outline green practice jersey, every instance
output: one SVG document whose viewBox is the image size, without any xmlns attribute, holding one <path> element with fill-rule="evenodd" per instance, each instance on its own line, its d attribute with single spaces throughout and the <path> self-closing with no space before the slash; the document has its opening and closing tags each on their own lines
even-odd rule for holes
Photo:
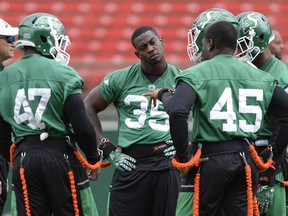
<svg viewBox="0 0 288 216">
<path fill-rule="evenodd" d="M 82 78 L 70 67 L 59 63 L 53 60 L 34 54 L 35 55 L 24 56 L 5 69 L 0 74 L 0 114 L 4 120 L 12 126 L 14 138 L 30 135 L 37 135 L 43 132 L 48 132 L 50 136 L 60 136 L 71 135 L 72 130 L 69 121 L 63 112 L 64 103 L 69 95 L 82 92 L 83 82 Z"/>
<path fill-rule="evenodd" d="M 194 66 L 182 72 L 176 78 L 176 82 L 181 80 L 189 84 L 195 90 L 197 97 L 196 101 L 192 109 L 194 118 L 192 134 L 192 141 L 202 142 L 204 141 L 209 142 L 226 141 L 238 137 L 246 137 L 254 140 L 263 123 L 263 116 L 265 115 L 272 97 L 276 82 L 269 74 L 263 76 L 263 72 L 237 60 L 235 57 L 228 55 L 218 55 L 213 58 L 202 63 Z"/>
<path fill-rule="evenodd" d="M 166 141 L 171 139 L 168 115 L 164 110 L 163 104 L 158 99 L 156 107 L 149 103 L 150 98 L 141 95 L 149 91 L 152 91 L 157 88 L 166 88 L 175 86 L 174 77 L 181 71 L 172 65 L 168 64 L 165 72 L 153 83 L 148 80 L 142 72 L 141 65 L 140 63 L 128 67 L 108 74 L 103 80 L 100 85 L 100 92 L 107 103 L 114 103 L 118 113 L 119 119 L 118 123 L 119 135 L 118 144 L 122 147 L 127 147 L 133 144 L 149 144 Z"/>
<path fill-rule="evenodd" d="M 260 69 L 266 72 L 267 72 L 276 79 L 279 86 L 283 88 L 287 93 L 288 91 L 288 66 L 278 59 L 273 55 L 271 55 L 265 62 Z M 270 123 L 270 118 L 268 114 L 264 116 L 264 119 L 263 126 L 259 132 L 258 135 L 259 135 L 259 139 L 266 138 L 270 138 L 271 134 L 272 135 Z"/>
<path fill-rule="evenodd" d="M 273 55 L 269 57 L 260 69 L 267 72 L 277 80 L 279 86 L 283 88 L 287 93 L 288 91 L 288 69 L 287 65 Z"/>
</svg>

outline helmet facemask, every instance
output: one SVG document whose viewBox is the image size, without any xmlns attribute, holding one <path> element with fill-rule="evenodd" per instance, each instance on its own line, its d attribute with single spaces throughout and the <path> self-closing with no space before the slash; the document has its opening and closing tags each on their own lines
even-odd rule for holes
<svg viewBox="0 0 288 216">
<path fill-rule="evenodd" d="M 254 45 L 253 37 L 255 36 L 255 32 L 253 28 L 252 27 L 249 31 L 249 35 L 248 36 L 244 36 L 237 39 L 237 52 L 235 56 L 241 61 L 244 62 L 252 62 L 260 52 L 260 49 Z M 253 53 L 254 55 L 251 54 Z"/>
<path fill-rule="evenodd" d="M 62 63 L 66 65 L 68 65 L 68 64 L 70 60 L 70 56 L 66 51 L 67 46 L 70 45 L 70 41 L 68 36 L 66 35 L 59 35 L 61 36 L 56 36 L 55 41 L 55 46 L 52 46 L 49 51 L 52 57 L 58 62 Z"/>
<path fill-rule="evenodd" d="M 202 50 L 201 44 L 197 44 L 198 41 L 199 43 L 199 40 L 197 41 L 198 38 L 201 32 L 201 31 L 205 25 L 205 23 L 203 23 L 202 27 L 196 26 L 189 30 L 187 34 L 188 41 L 187 50 L 188 55 L 190 60 L 194 62 L 201 62 Z"/>
</svg>

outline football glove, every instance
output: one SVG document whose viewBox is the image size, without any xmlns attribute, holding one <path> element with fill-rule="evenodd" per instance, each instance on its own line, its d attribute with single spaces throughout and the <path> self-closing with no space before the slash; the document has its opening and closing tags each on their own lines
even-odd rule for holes
<svg viewBox="0 0 288 216">
<path fill-rule="evenodd" d="M 128 171 L 132 171 L 132 170 L 136 169 L 136 160 L 132 157 L 123 153 L 120 147 L 117 147 L 116 150 L 112 151 L 107 158 L 110 163 L 110 164 L 114 165 L 116 169 L 122 172 Z"/>
<path fill-rule="evenodd" d="M 174 146 L 172 141 L 168 141 L 166 142 L 168 146 L 169 145 L 171 146 L 169 147 L 163 151 L 163 152 L 166 157 L 170 157 L 171 160 L 175 155 L 176 154 L 176 150 Z"/>
</svg>

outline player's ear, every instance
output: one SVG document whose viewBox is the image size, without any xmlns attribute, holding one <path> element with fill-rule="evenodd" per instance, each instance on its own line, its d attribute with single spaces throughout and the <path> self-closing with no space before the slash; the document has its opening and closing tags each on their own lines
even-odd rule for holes
<svg viewBox="0 0 288 216">
<path fill-rule="evenodd" d="M 134 50 L 134 54 L 136 55 L 136 57 L 140 59 L 139 54 L 140 53 L 136 50 L 135 52 Z"/>
<path fill-rule="evenodd" d="M 210 38 L 208 41 L 208 51 L 212 51 L 210 50 L 214 49 L 215 45 L 214 41 Z"/>
<path fill-rule="evenodd" d="M 164 47 L 165 42 L 164 44 L 164 40 L 163 37 L 160 37 L 159 39 L 161 42 Z"/>
</svg>

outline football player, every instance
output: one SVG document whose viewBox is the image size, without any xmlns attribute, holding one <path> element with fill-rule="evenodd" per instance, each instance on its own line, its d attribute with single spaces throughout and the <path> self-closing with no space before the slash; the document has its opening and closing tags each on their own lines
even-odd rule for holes
<svg viewBox="0 0 288 216">
<path fill-rule="evenodd" d="M 114 216 L 118 215 L 133 216 L 161 215 L 170 216 L 174 216 L 179 189 L 180 181 L 180 176 L 178 171 L 172 165 L 170 161 L 171 157 L 175 152 L 174 148 L 170 141 L 171 139 L 168 115 L 164 110 L 162 103 L 157 103 L 155 105 L 150 105 L 148 99 L 142 95 L 143 93 L 167 86 L 173 86 L 175 76 L 181 71 L 173 65 L 167 63 L 165 59 L 164 50 L 164 39 L 160 37 L 155 29 L 149 26 L 141 26 L 135 30 L 131 38 L 131 42 L 135 50 L 135 54 L 141 61 L 124 69 L 120 69 L 109 74 L 104 78 L 100 85 L 94 88 L 85 99 L 86 108 L 96 129 L 98 140 L 103 146 L 104 156 L 116 167 L 110 188 L 109 215 Z M 112 102 L 115 106 L 119 116 L 118 124 L 119 130 L 118 147 L 113 146 L 105 136 L 99 123 L 98 113 L 107 108 Z"/>
<path fill-rule="evenodd" d="M 239 37 L 237 42 L 238 44 L 238 53 L 236 55 L 241 60 L 255 66 L 262 71 L 263 75 L 270 74 L 277 80 L 278 85 L 287 91 L 288 85 L 288 70 L 287 66 L 273 55 L 269 49 L 269 45 L 273 40 L 275 36 L 270 26 L 268 19 L 261 13 L 254 11 L 247 12 L 244 12 L 236 16 L 236 17 L 239 22 Z M 286 215 L 286 203 L 285 188 L 281 182 L 283 182 L 283 171 L 286 175 L 288 170 L 282 169 L 285 164 L 284 158 L 279 163 L 275 165 L 276 171 L 270 169 L 265 172 L 260 174 L 260 178 L 258 191 L 257 195 L 259 207 L 259 211 L 261 215 Z M 256 149 L 260 153 L 267 148 L 272 133 L 271 130 L 270 122 L 272 122 L 272 130 L 276 130 L 277 121 L 274 117 L 267 114 L 264 118 L 263 125 L 258 132 L 258 136 L 255 142 Z"/>
<path fill-rule="evenodd" d="M 19 25 L 19 39 L 16 43 L 17 48 L 24 52 L 24 55 L 0 73 L 0 152 L 9 161 L 9 148 L 12 142 L 11 131 L 17 148 L 13 151 L 11 150 L 13 161 L 12 178 L 17 204 L 17 215 L 23 216 L 30 215 L 48 216 L 53 215 L 76 215 L 97 216 L 98 213 L 89 183 L 86 171 L 74 155 L 73 150 L 76 142 L 85 154 L 88 161 L 92 163 L 99 161 L 100 157 L 97 149 L 96 136 L 93 126 L 90 122 L 86 112 L 81 93 L 84 81 L 74 69 L 66 65 L 69 61 L 69 54 L 65 51 L 70 42 L 63 25 L 57 17 L 46 13 L 35 13 L 24 18 Z"/>
</svg>

